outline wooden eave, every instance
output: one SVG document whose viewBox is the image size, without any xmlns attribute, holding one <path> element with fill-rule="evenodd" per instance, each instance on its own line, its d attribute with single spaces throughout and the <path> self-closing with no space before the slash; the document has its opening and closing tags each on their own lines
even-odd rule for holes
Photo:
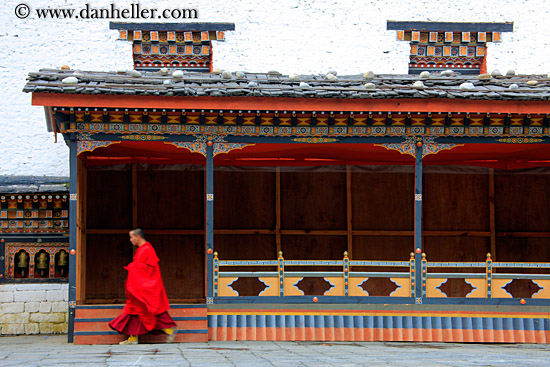
<svg viewBox="0 0 550 367">
<path fill-rule="evenodd" d="M 34 93 L 32 95 L 32 105 L 39 106 L 109 108 L 139 108 L 229 110 L 316 111 L 375 112 L 401 112 L 444 113 L 451 112 L 476 113 L 546 114 L 550 113 L 550 101 L 543 101 L 483 100 L 445 99 L 438 98 L 428 99 L 352 99 L 318 98 L 262 97 L 158 96 L 110 95 L 97 95 L 54 93 Z"/>
</svg>

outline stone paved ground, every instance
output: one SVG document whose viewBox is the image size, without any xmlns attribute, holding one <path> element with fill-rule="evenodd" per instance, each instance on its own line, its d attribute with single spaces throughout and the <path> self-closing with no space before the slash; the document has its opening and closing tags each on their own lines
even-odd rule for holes
<svg viewBox="0 0 550 367">
<path fill-rule="evenodd" d="M 252 367 L 275 366 L 339 366 L 420 366 L 424 367 L 445 366 L 550 366 L 550 345 L 521 344 L 477 344 L 382 342 L 369 343 L 349 342 L 330 343 L 316 342 L 221 342 L 178 344 L 145 344 L 133 346 L 105 345 L 81 346 L 66 343 L 66 336 L 24 336 L 0 338 L 0 366 L 62 366 L 171 366 L 248 366 Z"/>
</svg>

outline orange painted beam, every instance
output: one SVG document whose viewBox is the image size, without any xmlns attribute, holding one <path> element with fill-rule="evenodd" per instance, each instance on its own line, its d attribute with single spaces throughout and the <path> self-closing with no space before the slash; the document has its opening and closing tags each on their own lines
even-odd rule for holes
<svg viewBox="0 0 550 367">
<path fill-rule="evenodd" d="M 550 113 L 550 101 L 513 101 L 491 100 L 443 99 L 351 99 L 314 98 L 230 97 L 144 96 L 114 95 L 93 95 L 49 93 L 32 93 L 32 105 L 41 106 L 74 107 L 131 108 L 182 109 L 229 110 L 327 111 L 353 111 L 358 112 L 362 111 L 420 112 L 444 113 L 451 112 L 490 113 L 518 113 L 545 114 Z"/>
</svg>

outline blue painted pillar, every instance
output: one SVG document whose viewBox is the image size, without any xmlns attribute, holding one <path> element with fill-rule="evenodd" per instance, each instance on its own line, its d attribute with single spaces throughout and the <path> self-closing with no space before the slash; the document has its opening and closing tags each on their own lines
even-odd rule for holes
<svg viewBox="0 0 550 367">
<path fill-rule="evenodd" d="M 213 255 L 214 247 L 213 249 L 214 229 L 213 217 L 214 201 L 214 193 L 213 150 L 213 144 L 209 141 L 206 150 L 206 229 L 206 248 L 207 254 L 206 259 L 207 281 L 207 303 L 213 303 Z"/>
<path fill-rule="evenodd" d="M 420 303 L 423 297 L 422 290 L 423 286 L 422 267 L 422 251 L 423 253 L 422 244 L 422 169 L 423 147 L 421 142 L 417 142 L 415 149 L 415 197 L 414 220 L 414 225 L 415 269 L 416 269 L 415 276 L 415 293 L 416 303 Z"/>
<path fill-rule="evenodd" d="M 75 134 L 71 134 L 70 141 L 70 196 L 69 219 L 69 227 L 70 231 L 69 244 L 69 292 L 68 296 L 69 302 L 68 339 L 69 344 L 74 341 L 74 326 L 76 303 L 76 271 L 77 253 L 77 179 L 77 142 Z"/>
</svg>

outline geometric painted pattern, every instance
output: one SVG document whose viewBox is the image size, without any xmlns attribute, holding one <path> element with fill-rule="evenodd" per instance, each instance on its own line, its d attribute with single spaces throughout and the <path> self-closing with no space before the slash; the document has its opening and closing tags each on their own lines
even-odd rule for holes
<svg viewBox="0 0 550 367">
<path fill-rule="evenodd" d="M 545 115 L 531 115 L 529 127 L 510 123 L 517 120 L 524 121 L 526 117 L 521 114 L 504 117 L 494 114 L 424 114 L 404 117 L 410 121 L 412 125 L 403 124 L 404 116 L 397 113 L 386 113 L 374 115 L 362 115 L 347 113 L 335 115 L 317 113 L 317 115 L 296 113 L 295 117 L 284 117 L 278 113 L 278 123 L 275 123 L 274 113 L 269 111 L 241 115 L 242 123 L 235 123 L 235 118 L 228 117 L 229 111 L 194 113 L 180 110 L 167 117 L 160 112 L 138 111 L 132 115 L 131 123 L 112 122 L 98 123 L 83 121 L 84 113 L 80 111 L 72 111 L 55 107 L 54 112 L 66 114 L 65 120 L 75 121 L 60 124 L 59 129 L 61 133 L 105 133 L 126 134 L 123 140 L 166 140 L 166 134 L 240 136 L 283 136 L 309 140 L 303 142 L 319 143 L 340 137 L 385 136 L 446 136 L 497 137 L 525 139 L 517 142 L 535 142 L 539 139 L 550 134 L 548 126 L 550 117 Z M 93 145 L 82 141 L 91 140 L 79 134 L 79 151 L 94 149 Z M 90 111 L 92 121 L 103 118 L 103 111 Z M 112 121 L 119 119 L 116 111 L 106 111 Z M 160 123 L 163 118 L 169 123 Z M 180 119 L 184 114 L 186 119 Z"/>
<path fill-rule="evenodd" d="M 441 136 L 503 136 L 518 137 L 532 135 L 531 131 L 535 131 L 537 135 L 550 135 L 550 130 L 546 127 L 531 128 L 530 130 L 499 126 L 489 127 L 440 126 L 418 127 L 393 126 L 389 125 L 382 126 L 378 125 L 362 127 L 350 126 L 332 126 L 328 127 L 308 126 L 268 126 L 242 125 L 238 126 L 232 125 L 159 125 L 142 123 L 138 124 L 126 125 L 122 131 L 110 124 L 102 124 L 102 129 L 98 130 L 87 124 L 77 124 L 71 123 L 67 129 L 60 129 L 62 133 L 81 132 L 98 133 L 96 132 L 141 134 L 153 130 L 157 134 L 183 134 L 189 135 L 198 134 L 212 134 L 242 136 L 294 136 L 307 138 L 314 137 L 325 137 L 390 136 L 418 135 Z M 155 139 L 153 134 L 141 140 L 164 140 L 167 138 L 159 135 Z M 125 140 L 132 140 L 133 135 L 127 135 Z M 83 151 L 87 148 L 83 145 L 79 148 Z M 307 141 L 311 142 L 322 142 L 320 141 Z"/>
<path fill-rule="evenodd" d="M 69 209 L 68 194 L 45 194 L 25 195 L 2 195 L 0 198 L 0 233 L 64 233 L 68 232 Z"/>
<path fill-rule="evenodd" d="M 402 29 L 397 29 L 397 39 L 410 42 L 409 74 L 414 73 L 419 73 L 424 70 L 435 72 L 451 69 L 470 74 L 479 74 L 486 56 L 486 42 L 500 42 L 500 32 L 472 31 L 464 28 L 461 32 L 457 29 L 451 30 L 447 28 L 452 24 L 444 24 L 440 26 L 447 30 L 437 31 L 433 29 L 420 31 L 416 28 L 419 24 L 413 26 L 405 23 L 401 24 Z M 425 25 L 435 27 L 429 22 L 421 22 Z M 455 24 L 454 28 L 459 28 Z M 388 24 L 393 23 L 389 20 Z"/>
<path fill-rule="evenodd" d="M 230 152 L 232 150 L 237 149 L 241 149 L 247 146 L 251 146 L 256 144 L 236 143 L 229 143 L 225 142 L 222 136 L 213 134 L 214 135 L 203 135 L 197 135 L 195 141 L 191 142 L 167 142 L 168 144 L 172 144 L 178 147 L 185 148 L 192 152 L 199 153 L 206 157 L 206 150 L 209 143 L 213 146 L 213 155 L 215 156 L 218 154 Z"/>
<path fill-rule="evenodd" d="M 112 144 L 118 143 L 119 142 L 93 140 L 90 133 L 86 132 L 82 132 L 77 134 L 77 155 L 83 152 L 90 151 L 90 152 L 98 148 L 108 146 Z"/>
<path fill-rule="evenodd" d="M 426 137 L 424 138 L 423 139 L 423 157 L 430 154 L 435 154 L 443 150 L 449 150 L 459 146 L 463 146 L 465 144 L 457 144 L 449 143 L 443 144 L 434 142 L 434 137 Z"/>
<path fill-rule="evenodd" d="M 407 154 L 416 157 L 416 144 L 421 143 L 423 147 L 422 156 L 424 157 L 430 154 L 435 154 L 443 150 L 449 150 L 454 148 L 458 146 L 462 146 L 465 144 L 459 144 L 447 143 L 443 144 L 434 142 L 434 137 L 426 137 L 418 138 L 412 137 L 408 137 L 401 143 L 395 143 L 373 144 L 376 146 L 381 146 L 389 150 L 396 150 L 403 154 Z"/>
</svg>

